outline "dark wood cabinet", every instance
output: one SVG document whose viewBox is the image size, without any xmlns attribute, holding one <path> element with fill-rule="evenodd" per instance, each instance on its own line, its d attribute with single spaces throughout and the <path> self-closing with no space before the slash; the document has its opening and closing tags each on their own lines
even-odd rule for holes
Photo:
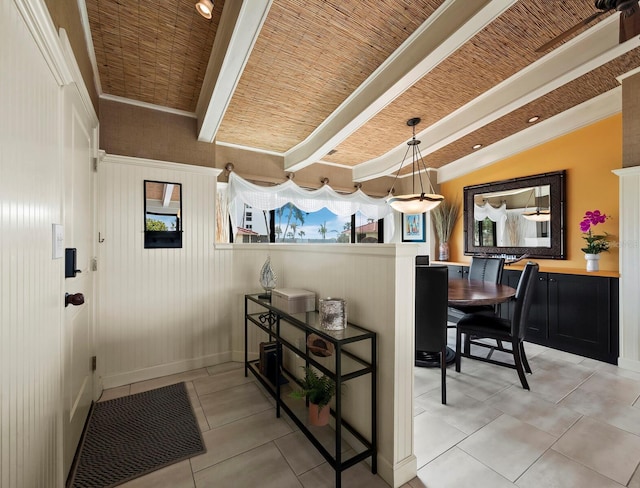
<svg viewBox="0 0 640 488">
<path fill-rule="evenodd" d="M 460 278 L 468 278 L 469 267 L 460 265 L 447 265 L 449 275 L 449 279 Z"/>
<path fill-rule="evenodd" d="M 618 355 L 618 278 L 556 273 L 539 273 L 530 314 L 526 340 L 543 345 L 591 358 L 616 364 Z M 516 288 L 520 274 L 520 270 L 505 270 L 502 282 Z M 511 303 L 502 304 L 501 315 L 507 317 L 510 312 Z"/>
</svg>

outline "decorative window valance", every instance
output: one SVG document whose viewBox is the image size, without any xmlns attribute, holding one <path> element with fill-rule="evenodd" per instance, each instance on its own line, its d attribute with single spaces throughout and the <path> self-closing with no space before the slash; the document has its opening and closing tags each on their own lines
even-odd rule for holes
<svg viewBox="0 0 640 488">
<path fill-rule="evenodd" d="M 487 218 L 494 222 L 499 222 L 507 218 L 506 204 L 504 203 L 499 207 L 493 207 L 488 202 L 481 206 L 474 204 L 474 220 L 481 221 Z"/>
<path fill-rule="evenodd" d="M 351 194 L 340 194 L 326 184 L 316 190 L 303 189 L 290 180 L 276 186 L 266 187 L 251 183 L 232 172 L 229 176 L 228 199 L 233 229 L 236 225 L 235 220 L 237 204 L 246 204 L 258 210 L 274 210 L 288 203 L 292 203 L 302 211 L 311 213 L 326 208 L 338 216 L 346 216 L 354 214 L 359 211 L 368 218 L 378 220 L 392 213 L 392 209 L 383 198 L 374 198 L 367 195 L 359 189 Z"/>
</svg>

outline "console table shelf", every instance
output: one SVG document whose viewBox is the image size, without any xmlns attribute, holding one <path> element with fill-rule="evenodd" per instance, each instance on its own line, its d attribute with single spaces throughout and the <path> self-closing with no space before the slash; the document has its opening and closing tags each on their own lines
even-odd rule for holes
<svg viewBox="0 0 640 488">
<path fill-rule="evenodd" d="M 372 473 L 377 473 L 377 387 L 376 366 L 377 350 L 376 333 L 349 323 L 346 329 L 339 331 L 324 330 L 320 326 L 319 314 L 315 311 L 291 315 L 271 305 L 270 301 L 248 293 L 245 297 L 245 377 L 250 371 L 276 401 L 276 416 L 280 417 L 281 410 L 285 411 L 334 469 L 336 473 L 336 487 L 340 488 L 342 471 L 370 457 Z M 287 352 L 294 357 L 302 358 L 306 366 L 312 366 L 336 382 L 336 393 L 331 413 L 333 421 L 331 425 L 321 427 L 309 425 L 307 419 L 307 403 L 303 400 L 291 398 L 290 394 L 293 389 L 291 385 L 300 381 L 283 359 Z M 367 406 L 371 419 L 370 431 L 367 437 L 343 417 L 343 385 L 350 381 L 369 376 L 370 401 Z M 269 336 L 269 341 L 276 343 L 276 377 L 275 386 L 260 370 L 260 359 L 249 360 L 248 335 L 250 325 L 257 327 Z M 306 345 L 310 334 L 317 335 L 334 347 L 331 356 L 316 358 Z M 356 452 L 347 458 L 343 458 L 345 436 L 355 445 L 348 445 Z M 349 412 L 361 418 L 366 412 Z M 250 308 L 260 310 L 250 312 Z M 282 377 L 289 381 L 283 383 Z"/>
</svg>

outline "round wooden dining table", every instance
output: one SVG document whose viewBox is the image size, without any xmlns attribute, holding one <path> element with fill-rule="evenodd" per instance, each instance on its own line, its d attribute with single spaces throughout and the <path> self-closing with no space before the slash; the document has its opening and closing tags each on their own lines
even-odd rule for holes
<svg viewBox="0 0 640 488">
<path fill-rule="evenodd" d="M 449 279 L 448 284 L 448 303 L 450 307 L 463 306 L 470 306 L 493 305 L 505 302 L 515 296 L 516 290 L 510 286 L 477 280 L 459 279 Z"/>
</svg>

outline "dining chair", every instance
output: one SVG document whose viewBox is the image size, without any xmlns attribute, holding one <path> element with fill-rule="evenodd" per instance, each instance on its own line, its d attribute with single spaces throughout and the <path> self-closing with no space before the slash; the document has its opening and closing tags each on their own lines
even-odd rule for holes
<svg viewBox="0 0 640 488">
<path fill-rule="evenodd" d="M 415 365 L 420 367 L 433 366 L 439 360 L 441 371 L 441 396 L 442 404 L 446 404 L 446 367 L 447 345 L 447 328 L 448 270 L 447 266 L 424 266 L 416 265 L 415 321 Z"/>
<path fill-rule="evenodd" d="M 500 283 L 502 276 L 505 262 L 504 258 L 481 257 L 473 256 L 469 267 L 468 280 L 472 280 L 485 281 L 495 283 Z M 449 316 L 452 322 L 456 322 L 455 318 L 461 318 L 462 314 L 478 312 L 492 312 L 499 313 L 499 305 L 479 305 L 477 306 L 462 306 L 450 307 Z M 455 328 L 455 324 L 448 327 Z"/>
<path fill-rule="evenodd" d="M 467 357 L 498 365 L 516 369 L 523 388 L 529 390 L 529 386 L 525 374 L 531 372 L 526 356 L 523 344 L 527 327 L 528 316 L 532 301 L 535 281 L 538 274 L 539 265 L 529 261 L 525 266 L 518 282 L 510 319 L 504 319 L 495 314 L 488 314 L 484 312 L 468 313 L 457 322 L 456 367 L 456 371 L 460 373 L 461 357 Z M 513 355 L 513 364 L 489 358 L 471 354 L 471 344 L 502 351 Z M 498 347 L 473 340 L 476 337 L 498 340 Z M 507 349 L 502 346 L 500 341 L 511 342 L 511 349 Z M 462 334 L 465 334 L 464 352 L 462 348 Z"/>
</svg>

